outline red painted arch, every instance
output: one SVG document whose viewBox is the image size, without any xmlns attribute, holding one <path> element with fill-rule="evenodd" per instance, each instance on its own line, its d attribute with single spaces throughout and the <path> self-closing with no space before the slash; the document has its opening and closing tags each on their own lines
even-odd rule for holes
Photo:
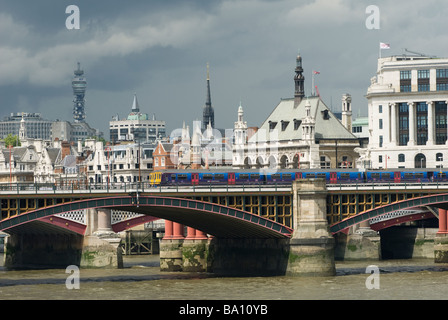
<svg viewBox="0 0 448 320">
<path fill-rule="evenodd" d="M 150 216 L 174 221 L 218 237 L 229 238 L 289 238 L 292 234 L 292 229 L 274 221 L 245 211 L 217 204 L 196 200 L 180 198 L 149 196 L 135 196 L 124 196 L 108 197 L 74 201 L 34 210 L 0 221 L 0 230 L 7 230 L 32 221 L 40 220 L 60 213 L 89 208 L 117 208 L 121 210 L 144 214 Z"/>
</svg>

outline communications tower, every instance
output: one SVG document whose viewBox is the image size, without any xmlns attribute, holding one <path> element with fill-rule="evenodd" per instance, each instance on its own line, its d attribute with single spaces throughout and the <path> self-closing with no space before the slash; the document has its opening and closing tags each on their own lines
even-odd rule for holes
<svg viewBox="0 0 448 320">
<path fill-rule="evenodd" d="M 72 81 L 73 94 L 75 96 L 73 101 L 74 103 L 73 114 L 75 122 L 84 122 L 85 118 L 85 109 L 84 111 L 85 103 L 85 98 L 84 100 L 87 82 L 84 76 L 84 71 L 80 69 L 80 64 L 78 61 L 78 69 L 74 71 L 74 77 Z"/>
</svg>

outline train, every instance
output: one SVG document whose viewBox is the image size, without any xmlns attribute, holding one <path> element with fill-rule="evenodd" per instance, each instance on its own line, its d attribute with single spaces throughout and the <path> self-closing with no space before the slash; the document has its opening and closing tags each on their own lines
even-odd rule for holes
<svg viewBox="0 0 448 320">
<path fill-rule="evenodd" d="M 324 178 L 329 184 L 346 183 L 398 183 L 435 182 L 448 181 L 448 170 L 439 169 L 401 169 L 379 170 L 335 169 L 283 169 L 270 172 L 256 169 L 248 170 L 218 169 L 220 170 L 168 170 L 156 171 L 149 174 L 148 179 L 150 184 L 156 186 L 209 185 L 226 185 L 291 184 L 293 180 L 311 178 Z"/>
</svg>

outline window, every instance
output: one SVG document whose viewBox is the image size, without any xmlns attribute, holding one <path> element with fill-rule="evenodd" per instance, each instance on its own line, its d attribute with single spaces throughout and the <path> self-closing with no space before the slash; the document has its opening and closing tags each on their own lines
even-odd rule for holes
<svg viewBox="0 0 448 320">
<path fill-rule="evenodd" d="M 378 160 L 379 163 L 382 163 L 383 161 L 383 156 L 381 155 L 379 155 Z"/>
<path fill-rule="evenodd" d="M 411 79 L 411 71 L 409 70 L 405 70 L 407 71 L 400 71 L 400 80 L 404 80 Z"/>
<path fill-rule="evenodd" d="M 405 162 L 405 155 L 403 154 L 399 154 L 398 157 L 398 162 Z"/>
<path fill-rule="evenodd" d="M 418 102 L 416 105 L 417 135 L 417 145 L 425 145 L 428 137 L 428 122 L 427 124 L 428 117 L 427 112 L 428 108 L 426 103 L 424 102 Z"/>
<path fill-rule="evenodd" d="M 447 91 L 448 89 L 448 83 L 437 83 L 436 87 L 437 91 Z"/>
<path fill-rule="evenodd" d="M 294 130 L 298 130 L 299 127 L 301 123 L 301 120 L 294 119 L 293 122 L 294 120 Z"/>
<path fill-rule="evenodd" d="M 410 84 L 408 85 L 400 85 L 400 92 L 411 92 L 411 86 Z"/>
<path fill-rule="evenodd" d="M 379 129 L 383 129 L 383 119 L 379 119 Z"/>
<path fill-rule="evenodd" d="M 381 134 L 379 137 L 379 147 L 383 147 L 383 137 Z"/>
<path fill-rule="evenodd" d="M 448 69 L 437 69 L 436 72 L 436 77 L 439 78 L 448 78 Z"/>
<path fill-rule="evenodd" d="M 362 131 L 362 126 L 355 126 L 353 127 L 352 128 L 352 132 L 355 133 L 361 133 Z"/>
<path fill-rule="evenodd" d="M 281 121 L 282 131 L 285 131 L 289 123 L 289 121 L 282 121 L 284 120 Z"/>
<path fill-rule="evenodd" d="M 436 161 L 443 161 L 443 154 L 441 153 L 437 153 L 436 156 Z"/>
<path fill-rule="evenodd" d="M 436 101 L 435 104 L 435 124 L 436 144 L 441 145 L 445 144 L 447 139 L 447 106 L 445 102 L 440 101 Z"/>
<path fill-rule="evenodd" d="M 320 156 L 320 161 L 321 169 L 326 169 L 331 168 L 331 162 L 329 157 L 324 155 L 325 156 Z"/>
<path fill-rule="evenodd" d="M 383 110 L 382 105 L 379 105 L 379 109 L 378 107 L 379 111 L 379 113 L 382 113 Z"/>
<path fill-rule="evenodd" d="M 399 134 L 399 145 L 402 146 L 407 145 L 409 138 L 409 107 L 407 103 L 399 103 Z"/>
<path fill-rule="evenodd" d="M 418 90 L 419 92 L 423 92 L 430 91 L 430 85 L 428 84 L 418 84 Z"/>
<path fill-rule="evenodd" d="M 418 70 L 418 79 L 425 79 L 429 78 L 429 70 Z"/>
</svg>

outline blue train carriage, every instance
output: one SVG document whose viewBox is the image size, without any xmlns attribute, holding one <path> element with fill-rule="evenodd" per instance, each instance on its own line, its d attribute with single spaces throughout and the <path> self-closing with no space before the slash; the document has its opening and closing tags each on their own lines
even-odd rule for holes
<svg viewBox="0 0 448 320">
<path fill-rule="evenodd" d="M 386 171 L 374 170 L 370 170 L 365 173 L 366 175 L 366 182 L 399 182 L 399 178 L 398 175 L 396 175 L 394 171 Z"/>
<path fill-rule="evenodd" d="M 366 172 L 366 176 L 367 182 L 392 182 L 396 183 L 417 182 L 446 181 L 448 176 L 447 172 L 441 171 L 437 169 L 407 169 L 399 168 L 401 169 L 377 170 L 371 170 Z"/>
<path fill-rule="evenodd" d="M 296 172 L 296 178 L 321 178 L 326 180 L 329 184 L 341 183 L 356 182 L 361 183 L 365 181 L 365 173 L 355 169 L 317 169 L 315 170 L 309 169 L 300 172 Z"/>
</svg>

